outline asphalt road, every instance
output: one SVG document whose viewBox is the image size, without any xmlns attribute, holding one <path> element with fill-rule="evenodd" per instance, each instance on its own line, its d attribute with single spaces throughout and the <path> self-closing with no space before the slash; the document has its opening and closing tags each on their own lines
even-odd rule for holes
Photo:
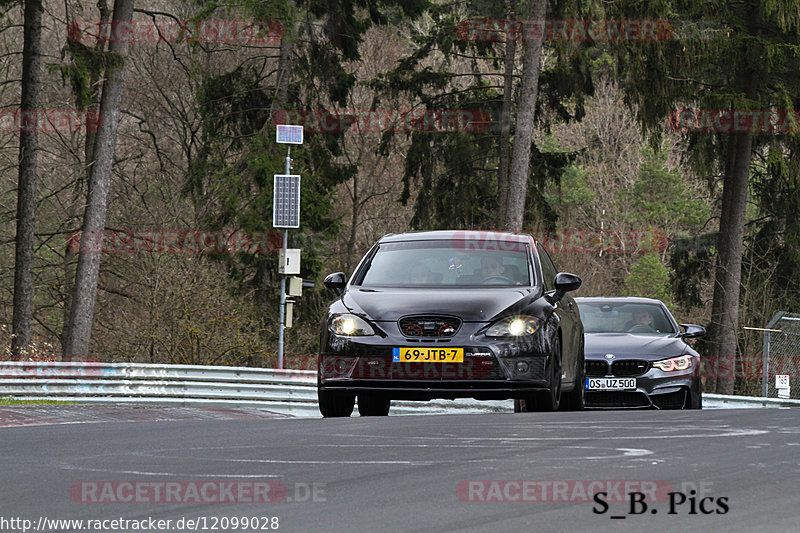
<svg viewBox="0 0 800 533">
<path fill-rule="evenodd" d="M 596 531 L 797 531 L 800 514 L 800 421 L 797 410 L 780 409 L 436 415 L 380 418 L 292 419 L 262 411 L 242 409 L 93 407 L 89 406 L 17 406 L 0 408 L 0 531 L 44 530 L 55 531 L 214 531 L 290 531 L 295 532 Z M 81 527 L 52 524 L 53 519 L 85 520 Z"/>
</svg>

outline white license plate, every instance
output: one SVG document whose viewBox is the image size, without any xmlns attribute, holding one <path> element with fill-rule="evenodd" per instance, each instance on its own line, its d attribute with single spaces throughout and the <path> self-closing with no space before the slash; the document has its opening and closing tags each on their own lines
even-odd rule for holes
<svg viewBox="0 0 800 533">
<path fill-rule="evenodd" d="M 636 390 L 636 378 L 586 378 L 586 390 Z"/>
</svg>

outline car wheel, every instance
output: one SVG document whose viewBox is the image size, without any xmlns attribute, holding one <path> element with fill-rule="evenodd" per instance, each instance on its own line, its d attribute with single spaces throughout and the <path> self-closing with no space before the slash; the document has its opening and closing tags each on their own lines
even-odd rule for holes
<svg viewBox="0 0 800 533">
<path fill-rule="evenodd" d="M 561 346 L 560 339 L 556 338 L 553 344 L 553 351 L 550 363 L 550 388 L 547 390 L 535 392 L 529 400 L 525 400 L 529 411 L 535 411 L 542 412 L 557 411 L 559 407 L 561 395 Z"/>
<path fill-rule="evenodd" d="M 318 396 L 319 410 L 323 417 L 349 417 L 353 411 L 356 397 L 352 394 L 343 393 L 335 391 L 324 390 L 318 388 Z"/>
<path fill-rule="evenodd" d="M 358 410 L 361 416 L 387 416 L 389 412 L 391 401 L 390 399 L 378 397 L 370 395 L 358 395 Z"/>
<path fill-rule="evenodd" d="M 697 395 L 693 399 L 691 407 L 693 409 L 702 409 L 702 391 L 698 391 Z"/>
<path fill-rule="evenodd" d="M 583 410 L 585 405 L 585 363 L 583 353 L 583 346 L 581 346 L 581 351 L 578 363 L 579 370 L 575 372 L 575 384 L 573 390 L 567 393 L 562 393 L 559 409 L 563 411 L 568 411 Z"/>
</svg>

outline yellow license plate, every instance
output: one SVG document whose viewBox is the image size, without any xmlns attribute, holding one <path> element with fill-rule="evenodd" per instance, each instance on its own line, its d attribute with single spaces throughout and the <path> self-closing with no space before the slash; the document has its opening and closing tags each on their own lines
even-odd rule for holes
<svg viewBox="0 0 800 533">
<path fill-rule="evenodd" d="M 464 352 L 464 348 L 438 348 L 417 347 L 413 348 L 393 348 L 393 362 L 463 362 Z"/>
</svg>

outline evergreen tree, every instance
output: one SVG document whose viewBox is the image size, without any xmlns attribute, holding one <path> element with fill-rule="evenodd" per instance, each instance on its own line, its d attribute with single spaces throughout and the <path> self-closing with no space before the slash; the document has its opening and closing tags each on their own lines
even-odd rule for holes
<svg viewBox="0 0 800 533">
<path fill-rule="evenodd" d="M 695 3 L 679 1 L 657 2 L 622 1 L 609 5 L 609 18 L 660 19 L 670 22 L 678 31 L 670 40 L 639 44 L 620 42 L 617 47 L 620 67 L 629 102 L 637 104 L 641 123 L 653 132 L 661 128 L 670 114 L 692 105 L 702 110 L 752 110 L 789 109 L 800 90 L 800 45 L 798 37 L 800 14 L 794 1 L 771 0 L 767 2 L 751 0 L 744 2 Z M 776 141 L 773 133 L 762 133 L 758 128 L 712 132 L 702 123 L 683 128 L 692 143 L 693 160 L 698 170 L 707 175 L 720 174 L 722 190 L 719 231 L 715 244 L 716 268 L 712 314 L 707 355 L 716 367 L 712 376 L 731 376 L 737 347 L 740 291 L 748 185 L 754 153 L 759 153 L 765 145 Z M 711 392 L 733 393 L 733 377 L 709 380 Z M 700 19 L 708 28 L 700 33 L 683 31 Z M 673 116 L 672 126 L 681 129 L 682 123 Z"/>
<path fill-rule="evenodd" d="M 412 226 L 419 229 L 450 228 L 504 228 L 507 222 L 506 209 L 512 200 L 522 200 L 523 217 L 518 228 L 535 226 L 554 227 L 558 216 L 548 203 L 543 191 L 545 182 L 557 181 L 576 154 L 540 150 L 529 138 L 530 151 L 521 179 L 512 187 L 510 179 L 512 147 L 516 149 L 520 120 L 532 128 L 534 116 L 538 127 L 547 130 L 552 121 L 579 120 L 584 114 L 584 98 L 593 92 L 590 69 L 592 43 L 546 40 L 543 44 L 548 58 L 538 74 L 538 95 L 535 99 L 535 112 L 520 101 L 520 50 L 534 43 L 527 37 L 505 35 L 510 26 L 498 21 L 531 19 L 530 10 L 538 2 L 475 2 L 466 5 L 466 11 L 455 13 L 450 5 L 430 8 L 431 30 L 414 36 L 415 50 L 394 69 L 372 83 L 373 87 L 391 96 L 406 95 L 428 110 L 451 109 L 482 112 L 492 122 L 476 130 L 439 134 L 413 132 L 404 171 L 405 192 L 401 200 L 407 202 L 415 185 L 417 194 Z M 592 12 L 594 3 L 584 4 L 556 1 L 547 6 L 548 19 L 580 18 Z M 385 153 L 390 149 L 396 133 L 386 133 L 381 146 Z M 439 68 L 429 66 L 435 61 Z"/>
</svg>

